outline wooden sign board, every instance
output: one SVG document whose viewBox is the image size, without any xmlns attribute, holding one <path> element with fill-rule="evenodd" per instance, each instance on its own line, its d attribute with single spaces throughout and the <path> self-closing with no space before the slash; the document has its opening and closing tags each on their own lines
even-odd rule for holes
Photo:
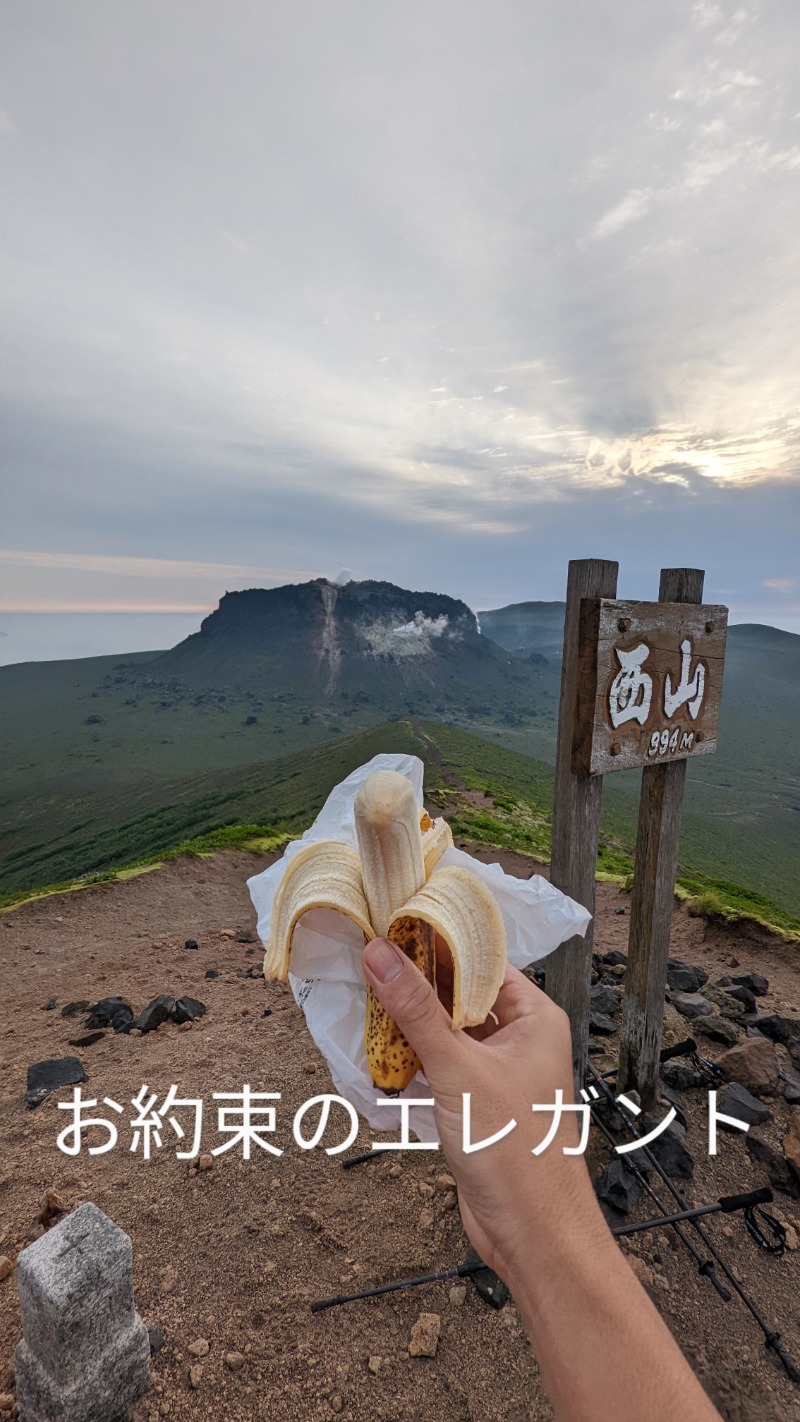
<svg viewBox="0 0 800 1422">
<path fill-rule="evenodd" d="M 578 687 L 572 758 L 573 774 L 594 775 L 657 764 L 715 751 L 720 708 L 728 610 L 725 606 L 682 603 L 621 601 L 602 598 L 581 599 L 578 654 Z"/>
</svg>

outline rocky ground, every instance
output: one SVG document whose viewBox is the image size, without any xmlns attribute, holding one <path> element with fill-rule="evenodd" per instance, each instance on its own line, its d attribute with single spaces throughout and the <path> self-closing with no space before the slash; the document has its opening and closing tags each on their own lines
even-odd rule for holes
<svg viewBox="0 0 800 1422">
<path fill-rule="evenodd" d="M 545 1419 L 551 1415 L 514 1306 L 491 1310 L 471 1284 L 443 1283 L 312 1314 L 312 1300 L 456 1264 L 467 1247 L 445 1162 L 437 1153 L 382 1154 L 348 1171 L 320 1150 L 302 1153 L 291 1138 L 293 1112 L 312 1095 L 332 1087 L 289 990 L 250 975 L 261 958 L 245 878 L 269 861 L 224 853 L 212 859 L 176 861 L 158 872 L 29 904 L 0 919 L 0 955 L 5 986 L 0 1041 L 0 1299 L 0 1416 L 14 1411 L 13 1351 L 20 1331 L 14 1260 L 24 1246 L 82 1200 L 92 1200 L 133 1237 L 136 1305 L 153 1333 L 152 1389 L 131 1417 L 190 1419 L 415 1419 L 437 1422 Z M 756 1098 L 750 1134 L 722 1134 L 717 1158 L 707 1156 L 707 1085 L 693 1085 L 684 1061 L 669 1076 L 688 1121 L 688 1135 L 672 1145 L 690 1178 L 675 1181 L 693 1204 L 774 1182 L 774 1212 L 786 1225 L 789 1248 L 781 1260 L 760 1252 L 737 1217 L 711 1216 L 708 1232 L 789 1352 L 800 1361 L 800 1109 L 792 1082 L 800 1073 L 800 966 L 797 948 L 768 937 L 713 927 L 678 910 L 673 922 L 672 955 L 698 973 L 673 968 L 674 1003 L 667 1008 L 666 1041 L 695 1035 L 707 1057 L 720 1059 L 738 1043 L 725 1071 Z M 800 1422 L 800 1397 L 739 1300 L 723 1303 L 669 1230 L 635 1236 L 624 1248 L 672 1330 L 729 1422 Z M 172 1134 L 148 1161 L 129 1149 L 129 1129 L 106 1155 L 67 1157 L 55 1145 L 67 1118 L 56 1103 L 73 1098 L 71 1085 L 50 1092 L 34 1110 L 25 1105 L 28 1065 L 68 1056 L 79 1058 L 87 1079 L 83 1093 L 128 1104 L 145 1082 L 161 1101 L 171 1084 L 207 1103 L 202 1166 L 176 1160 Z M 205 1158 L 215 1136 L 211 1093 L 242 1088 L 281 1092 L 275 1140 L 285 1154 L 242 1161 L 236 1153 Z M 206 1015 L 182 1025 L 170 1020 L 142 1035 L 86 1028 L 87 1012 L 68 1005 L 119 995 L 140 1010 L 159 994 L 203 1002 Z M 597 960 L 593 1033 L 599 1069 L 613 1065 L 624 964 Z M 615 886 L 599 885 L 595 948 L 605 956 L 626 949 L 629 897 Z M 439 1320 L 434 1357 L 409 1349 L 415 1324 L 423 1312 Z M 732 996 L 718 982 L 752 973 L 767 979 L 766 993 Z M 524 877 L 541 868 L 520 856 L 476 851 Z M 613 1158 L 609 1148 L 593 1138 L 589 1163 L 599 1178 Z M 629 1218 L 647 1218 L 652 1208 L 634 1197 Z M 365 1127 L 351 1153 L 369 1148 L 372 1137 Z"/>
</svg>

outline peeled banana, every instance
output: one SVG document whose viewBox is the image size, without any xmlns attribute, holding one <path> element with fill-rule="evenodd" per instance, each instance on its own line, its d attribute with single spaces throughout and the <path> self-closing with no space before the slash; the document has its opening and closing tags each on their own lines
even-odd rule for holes
<svg viewBox="0 0 800 1422">
<path fill-rule="evenodd" d="M 453 1028 L 478 1025 L 485 1020 L 498 994 L 506 967 L 506 942 L 502 917 L 493 895 L 475 875 L 457 866 L 439 866 L 440 857 L 453 842 L 447 821 L 419 814 L 410 781 L 395 771 L 376 771 L 362 784 L 355 801 L 355 822 L 359 852 L 338 840 L 321 841 L 302 848 L 288 864 L 275 896 L 264 966 L 265 978 L 287 980 L 293 931 L 300 917 L 311 908 L 326 907 L 344 913 L 358 925 L 367 940 L 381 936 L 395 942 L 436 986 L 436 935 L 444 941 L 453 959 Z M 369 987 L 365 1027 L 366 1056 L 373 1084 L 387 1091 L 402 1091 L 421 1067 L 418 1057 Z"/>
</svg>

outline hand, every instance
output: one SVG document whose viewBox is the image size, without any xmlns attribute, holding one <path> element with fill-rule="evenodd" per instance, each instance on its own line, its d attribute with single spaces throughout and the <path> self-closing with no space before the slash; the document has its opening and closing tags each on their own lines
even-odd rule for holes
<svg viewBox="0 0 800 1422">
<path fill-rule="evenodd" d="M 574 1112 L 566 1113 L 556 1138 L 539 1157 L 532 1154 L 551 1126 L 551 1113 L 531 1111 L 532 1104 L 553 1104 L 557 1087 L 562 1089 L 565 1103 L 573 1102 L 573 1073 L 568 1016 L 520 972 L 509 965 L 491 1017 L 480 1029 L 456 1030 L 437 994 L 417 967 L 387 939 L 368 943 L 363 956 L 364 971 L 378 998 L 419 1055 L 435 1101 L 435 1115 L 440 1141 L 458 1186 L 459 1207 L 466 1232 L 483 1260 L 509 1282 L 523 1242 L 541 1233 L 580 1227 L 582 1216 L 602 1226 L 583 1156 L 563 1156 L 563 1147 L 577 1145 L 578 1133 Z M 470 1094 L 472 1144 L 498 1133 L 512 1119 L 518 1124 L 501 1140 L 471 1154 L 463 1151 L 463 1093 Z"/>
<path fill-rule="evenodd" d="M 563 1155 L 563 1147 L 579 1143 L 574 1111 L 565 1114 L 555 1138 L 539 1156 L 532 1154 L 552 1125 L 551 1112 L 531 1112 L 531 1105 L 552 1105 L 559 1087 L 565 1103 L 571 1103 L 573 1072 L 569 1025 L 565 1014 L 515 968 L 508 968 L 491 1018 L 479 1030 L 457 1031 L 433 988 L 412 962 L 386 939 L 377 939 L 364 949 L 364 972 L 379 999 L 418 1053 L 433 1093 L 439 1138 L 458 1185 L 460 1212 L 466 1231 L 478 1254 L 509 1284 L 532 1344 L 558 1422 L 721 1422 L 719 1417 L 613 1239 L 597 1204 L 582 1154 Z M 496 1143 L 474 1153 L 464 1153 L 462 1138 L 462 1093 L 471 1095 L 471 1142 L 490 1137 L 514 1118 L 516 1127 Z"/>
</svg>

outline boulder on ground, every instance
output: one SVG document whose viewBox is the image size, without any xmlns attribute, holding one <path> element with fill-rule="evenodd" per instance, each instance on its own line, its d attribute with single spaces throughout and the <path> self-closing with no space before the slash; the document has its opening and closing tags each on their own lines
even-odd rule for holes
<svg viewBox="0 0 800 1422">
<path fill-rule="evenodd" d="M 665 1006 L 662 1027 L 662 1047 L 671 1047 L 677 1045 L 686 1039 L 687 1032 L 686 1021 L 669 1002 Z"/>
<path fill-rule="evenodd" d="M 649 1144 L 649 1149 L 661 1167 L 671 1178 L 689 1180 L 693 1178 L 694 1170 L 694 1159 L 688 1144 L 687 1131 L 675 1120 Z M 633 1164 L 640 1165 L 642 1151 L 630 1151 L 629 1158 Z M 658 1124 L 655 1119 L 649 1117 L 646 1124 L 647 1133 Z"/>
<path fill-rule="evenodd" d="M 727 1080 L 736 1081 L 756 1096 L 773 1096 L 778 1092 L 780 1080 L 780 1067 L 775 1046 L 764 1037 L 753 1037 L 735 1046 L 720 1057 L 717 1064 Z"/>
<path fill-rule="evenodd" d="M 600 1036 L 616 1034 L 617 1028 L 617 1024 L 614 1018 L 606 1014 L 594 1010 L 590 1010 L 589 1023 L 590 1032 Z"/>
<path fill-rule="evenodd" d="M 667 981 L 669 988 L 675 991 L 680 991 L 692 993 L 697 992 L 708 980 L 708 972 L 698 965 L 692 965 L 678 959 L 670 958 L 668 962 L 667 975 Z"/>
<path fill-rule="evenodd" d="M 49 1092 L 60 1087 L 82 1083 L 87 1079 L 82 1064 L 77 1057 L 69 1056 L 59 1059 L 50 1059 L 29 1065 L 27 1075 L 26 1101 L 30 1109 L 37 1107 Z"/>
<path fill-rule="evenodd" d="M 155 1030 L 164 1022 L 174 1015 L 175 1001 L 169 995 L 161 994 L 152 1000 L 141 1012 L 135 1022 L 135 1027 L 143 1033 Z"/>
<path fill-rule="evenodd" d="M 617 1158 L 603 1171 L 595 1184 L 595 1189 L 598 1199 L 620 1213 L 627 1214 L 638 1203 L 642 1193 L 641 1186 L 622 1159 Z"/>
<path fill-rule="evenodd" d="M 84 1026 L 90 1029 L 104 1028 L 110 1026 L 117 1033 L 127 1033 L 133 1025 L 134 1012 L 131 1004 L 124 998 L 116 996 L 101 999 L 87 1010 L 89 1015 Z"/>
<path fill-rule="evenodd" d="M 716 985 L 726 991 L 730 997 L 741 1002 L 746 1013 L 755 1014 L 757 1010 L 756 1003 L 756 997 L 748 987 L 740 984 L 736 984 L 729 978 L 721 978 Z"/>
<path fill-rule="evenodd" d="M 683 1016 L 690 1019 L 698 1017 L 712 1015 L 713 1007 L 710 1001 L 701 993 L 690 993 L 679 991 L 672 991 L 670 995 L 670 1001 L 677 1011 Z"/>
<path fill-rule="evenodd" d="M 780 1071 L 782 1088 L 785 1100 L 791 1105 L 800 1105 L 800 1076 L 788 1067 L 781 1064 Z"/>
<path fill-rule="evenodd" d="M 597 984 L 590 989 L 590 1011 L 612 1016 L 619 1010 L 619 1001 L 613 987 L 601 984 Z"/>
<path fill-rule="evenodd" d="M 725 989 L 715 985 L 708 984 L 702 988 L 702 995 L 717 1008 L 721 1016 L 736 1020 L 744 1014 L 745 1009 L 744 1004 L 729 994 Z"/>
<path fill-rule="evenodd" d="M 769 990 L 769 983 L 767 979 L 761 975 L 752 972 L 734 976 L 731 981 L 736 985 L 741 986 L 747 989 L 757 997 L 766 995 Z"/>
<path fill-rule="evenodd" d="M 174 1020 L 179 1024 L 189 1021 L 193 1021 L 205 1015 L 207 1008 L 202 1002 L 190 996 L 186 995 L 178 999 L 174 1005 Z"/>
<path fill-rule="evenodd" d="M 785 1154 L 751 1132 L 747 1137 L 747 1149 L 756 1161 L 764 1167 L 772 1185 L 782 1192 L 796 1198 L 800 1198 L 800 1180 Z"/>
<path fill-rule="evenodd" d="M 764 1036 L 787 1047 L 790 1055 L 795 1065 L 800 1066 L 800 1019 L 794 1019 L 775 1014 L 757 1017 L 751 1025 Z"/>
<path fill-rule="evenodd" d="M 75 1018 L 88 1010 L 90 1005 L 88 1000 L 77 1000 L 64 1005 L 61 1010 L 61 1017 L 69 1019 Z"/>
<path fill-rule="evenodd" d="M 706 1078 L 703 1072 L 690 1063 L 673 1059 L 663 1064 L 661 1068 L 662 1081 L 674 1090 L 681 1091 L 704 1086 L 706 1082 Z"/>
<path fill-rule="evenodd" d="M 733 1081 L 717 1095 L 717 1111 L 749 1125 L 762 1124 L 772 1118 L 769 1109 L 740 1083 Z M 735 1134 L 737 1128 L 720 1122 L 721 1128 Z"/>
<path fill-rule="evenodd" d="M 694 1026 L 697 1033 L 729 1046 L 735 1046 L 739 1040 L 739 1032 L 734 1022 L 728 1018 L 717 1014 L 706 1017 L 696 1019 Z"/>
</svg>

